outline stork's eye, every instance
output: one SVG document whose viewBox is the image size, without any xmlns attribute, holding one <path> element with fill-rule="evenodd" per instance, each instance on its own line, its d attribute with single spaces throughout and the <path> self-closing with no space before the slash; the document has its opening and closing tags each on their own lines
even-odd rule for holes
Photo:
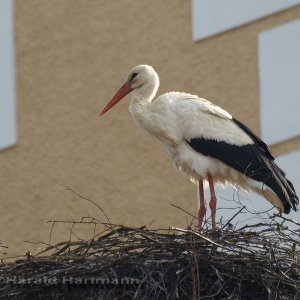
<svg viewBox="0 0 300 300">
<path fill-rule="evenodd" d="M 133 80 L 138 74 L 139 73 L 133 73 L 130 80 Z"/>
</svg>

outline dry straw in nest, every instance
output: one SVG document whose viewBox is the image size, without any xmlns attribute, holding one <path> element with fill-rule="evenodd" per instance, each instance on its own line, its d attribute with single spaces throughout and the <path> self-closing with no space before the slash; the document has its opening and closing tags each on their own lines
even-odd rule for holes
<svg viewBox="0 0 300 300">
<path fill-rule="evenodd" d="M 260 223 L 235 230 L 226 225 L 212 233 L 209 229 L 199 230 L 174 228 L 170 229 L 152 230 L 146 227 L 132 228 L 102 222 L 103 231 L 87 241 L 80 240 L 64 242 L 54 245 L 49 245 L 41 252 L 33 256 L 28 253 L 24 258 L 9 262 L 3 261 L 0 270 L 0 294 L 3 299 L 273 299 L 300 299 L 299 231 L 286 226 L 291 220 L 279 216 L 271 218 L 271 224 Z M 100 224 L 96 219 L 84 219 L 76 223 Z M 53 221 L 54 225 L 59 221 Z"/>
<path fill-rule="evenodd" d="M 102 222 L 94 218 L 83 218 L 79 221 L 52 221 L 50 237 L 57 223 L 71 224 L 71 234 L 77 236 L 73 231 L 75 225 L 91 224 L 101 232 L 94 234 L 92 239 L 86 241 L 78 239 L 54 244 L 43 244 L 44 250 L 34 255 L 28 254 L 13 261 L 3 259 L 0 268 L 0 299 L 87 299 L 91 300 L 110 299 L 240 299 L 248 300 L 256 299 L 300 299 L 300 264 L 299 260 L 300 224 L 290 219 L 278 215 L 274 215 L 250 225 L 238 228 L 231 225 L 233 218 L 242 211 L 243 207 L 225 224 L 219 223 L 216 231 L 212 233 L 208 221 L 200 232 L 197 228 L 182 229 L 178 228 L 153 230 L 147 227 L 134 228 L 111 224 L 107 216 L 99 205 L 67 188 L 78 196 L 97 206 L 108 222 Z"/>
</svg>

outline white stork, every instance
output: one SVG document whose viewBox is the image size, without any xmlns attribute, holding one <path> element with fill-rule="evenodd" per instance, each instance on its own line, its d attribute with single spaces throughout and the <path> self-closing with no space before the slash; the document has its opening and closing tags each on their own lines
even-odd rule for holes
<svg viewBox="0 0 300 300">
<path fill-rule="evenodd" d="M 206 100 L 187 93 L 173 92 L 166 93 L 154 100 L 159 84 L 159 77 L 153 68 L 148 65 L 138 65 L 131 70 L 125 82 L 101 112 L 100 117 L 128 94 L 132 94 L 129 110 L 136 122 L 161 142 L 178 169 L 187 174 L 193 182 L 198 183 L 200 199 L 200 207 L 198 213 L 199 225 L 200 229 L 206 212 L 203 184 L 208 181 L 211 197 L 209 205 L 211 210 L 212 228 L 216 228 L 216 197 L 214 189 L 214 183 L 224 183 L 228 182 L 236 187 L 241 187 L 248 191 L 253 191 L 263 196 L 281 212 L 289 213 L 291 208 L 296 209 L 299 201 L 292 184 L 285 176 L 284 172 L 277 166 L 271 153 L 266 144 L 241 122 L 231 116 L 228 112 Z"/>
</svg>

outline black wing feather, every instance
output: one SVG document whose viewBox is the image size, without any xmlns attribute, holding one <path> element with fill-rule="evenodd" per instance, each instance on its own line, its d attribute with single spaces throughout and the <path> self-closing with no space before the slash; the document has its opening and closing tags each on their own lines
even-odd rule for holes
<svg viewBox="0 0 300 300">
<path fill-rule="evenodd" d="M 273 155 L 268 147 L 253 131 L 244 124 L 238 120 L 234 118 L 232 118 L 232 121 L 249 136 L 257 146 L 261 148 L 261 149 L 269 159 L 273 160 L 275 159 Z"/>
</svg>

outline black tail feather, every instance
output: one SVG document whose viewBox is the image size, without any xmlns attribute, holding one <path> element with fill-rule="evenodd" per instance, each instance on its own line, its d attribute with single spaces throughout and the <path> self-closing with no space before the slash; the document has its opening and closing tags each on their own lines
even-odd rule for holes
<svg viewBox="0 0 300 300">
<path fill-rule="evenodd" d="M 266 158 L 265 161 L 269 167 L 272 172 L 271 180 L 267 180 L 266 184 L 271 188 L 273 189 L 273 190 L 283 203 L 284 207 L 284 213 L 289 213 L 291 209 L 292 208 L 295 212 L 297 209 L 297 207 L 299 203 L 299 199 L 297 195 L 296 194 L 293 184 L 285 177 L 285 175 L 284 171 L 279 168 L 275 163 L 275 162 Z"/>
</svg>

